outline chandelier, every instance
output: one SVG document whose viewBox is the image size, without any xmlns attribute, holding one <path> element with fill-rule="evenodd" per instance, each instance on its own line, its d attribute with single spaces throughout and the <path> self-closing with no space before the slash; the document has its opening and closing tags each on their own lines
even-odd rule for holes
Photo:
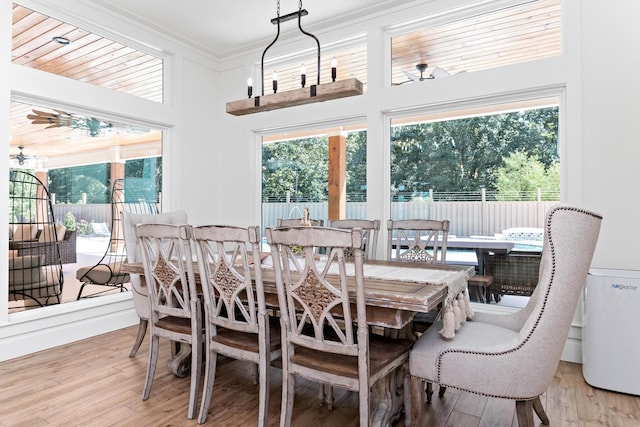
<svg viewBox="0 0 640 427">
<path fill-rule="evenodd" d="M 302 0 L 299 1 L 299 10 L 285 15 L 280 16 L 280 0 L 277 0 L 277 16 L 270 20 L 272 24 L 277 25 L 277 32 L 275 38 L 263 51 L 261 61 L 261 76 L 262 88 L 261 95 L 253 97 L 252 79 L 249 79 L 247 89 L 248 99 L 233 101 L 226 104 L 226 112 L 235 115 L 242 115 L 317 102 L 357 95 L 361 95 L 363 91 L 362 83 L 354 78 L 336 81 L 337 67 L 335 57 L 332 61 L 331 68 L 331 82 L 321 84 L 321 50 L 320 43 L 316 36 L 304 30 L 301 23 L 301 18 L 308 15 L 308 11 L 302 7 Z M 298 28 L 302 34 L 314 39 L 317 47 L 317 82 L 306 88 L 306 69 L 303 64 L 301 71 L 301 88 L 278 93 L 277 73 L 274 72 L 272 82 L 273 93 L 265 96 L 264 79 L 264 61 L 266 53 L 278 40 L 280 33 L 280 24 L 297 18 Z"/>
</svg>

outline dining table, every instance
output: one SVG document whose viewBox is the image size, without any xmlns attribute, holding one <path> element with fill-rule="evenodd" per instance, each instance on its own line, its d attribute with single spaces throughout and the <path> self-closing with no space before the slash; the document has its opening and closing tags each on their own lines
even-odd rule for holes
<svg viewBox="0 0 640 427">
<path fill-rule="evenodd" d="M 465 290 L 468 278 L 476 273 L 474 266 L 445 264 L 430 264 L 410 262 L 367 260 L 363 266 L 367 323 L 388 337 L 418 339 L 412 327 L 413 319 L 417 313 L 427 313 L 438 307 L 448 303 L 453 297 L 450 286 L 455 283 L 459 287 L 462 280 Z M 409 398 L 404 396 L 404 389 L 406 372 L 402 369 L 398 369 L 372 386 L 371 418 L 371 426 L 391 426 L 402 414 L 405 402 L 409 402 Z M 268 305 L 277 304 L 277 295 L 275 271 L 271 265 L 263 263 L 262 274 L 265 299 Z M 122 269 L 132 274 L 139 274 L 144 284 L 144 271 L 142 263 L 125 263 Z M 353 290 L 353 301 L 355 307 L 355 277 L 348 274 L 349 287 Z M 170 366 L 177 368 L 183 361 L 171 361 Z M 334 279 L 330 273 L 327 280 L 339 280 L 336 274 Z M 182 354 L 182 358 L 189 356 Z"/>
</svg>

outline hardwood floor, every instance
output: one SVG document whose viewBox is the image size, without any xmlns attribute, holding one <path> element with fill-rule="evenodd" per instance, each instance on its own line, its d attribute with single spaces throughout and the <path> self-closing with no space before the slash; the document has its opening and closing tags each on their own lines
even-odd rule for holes
<svg viewBox="0 0 640 427">
<path fill-rule="evenodd" d="M 186 418 L 190 379 L 173 377 L 162 365 L 169 358 L 169 343 L 161 340 L 161 352 L 150 399 L 145 402 L 140 399 L 147 365 L 147 338 L 135 359 L 128 357 L 138 327 L 131 327 L 89 339 L 0 363 L 0 426 L 196 426 L 198 422 Z M 624 427 L 640 426 L 640 397 L 594 389 L 585 383 L 581 373 L 581 365 L 561 362 L 554 381 L 541 400 L 553 426 L 601 426 Z M 258 389 L 252 382 L 250 368 L 245 363 L 221 358 L 211 407 L 206 426 L 253 426 L 257 424 Z M 481 426 L 517 426 L 515 419 L 515 405 L 510 401 L 486 398 L 449 389 L 443 398 L 434 397 L 434 403 L 426 408 L 427 417 L 421 425 L 462 427 Z M 334 411 L 329 411 L 317 404 L 317 385 L 299 380 L 296 387 L 293 426 L 358 426 L 357 395 L 335 389 Z M 270 426 L 279 426 L 281 371 L 274 368 L 270 399 Z M 401 419 L 395 426 L 405 427 Z M 542 425 L 535 417 L 536 426 Z"/>
</svg>

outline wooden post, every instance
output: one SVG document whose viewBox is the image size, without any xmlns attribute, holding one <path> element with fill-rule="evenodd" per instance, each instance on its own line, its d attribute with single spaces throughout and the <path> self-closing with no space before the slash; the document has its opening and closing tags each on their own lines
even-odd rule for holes
<svg viewBox="0 0 640 427">
<path fill-rule="evenodd" d="M 124 233 L 120 218 L 111 218 L 112 225 L 115 229 L 111 229 L 111 251 L 118 253 L 122 249 L 117 246 L 124 244 Z M 113 161 L 110 165 L 110 176 L 112 188 L 117 179 L 125 179 L 125 161 Z M 119 212 L 114 212 L 114 202 L 123 203 L 121 204 L 115 204 L 119 206 L 124 206 L 125 196 L 124 191 L 121 196 L 122 200 L 115 201 L 110 199 L 111 207 L 111 215 L 119 215 Z"/>
<path fill-rule="evenodd" d="M 328 219 L 332 220 L 343 219 L 346 217 L 346 136 L 340 134 L 329 136 L 329 146 L 328 193 Z"/>
</svg>

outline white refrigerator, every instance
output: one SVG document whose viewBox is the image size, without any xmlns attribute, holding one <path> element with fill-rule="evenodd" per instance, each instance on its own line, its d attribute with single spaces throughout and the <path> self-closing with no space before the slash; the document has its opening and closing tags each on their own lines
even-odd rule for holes
<svg viewBox="0 0 640 427">
<path fill-rule="evenodd" d="M 640 271 L 605 269 L 591 269 L 588 276 L 584 295 L 582 341 L 583 375 L 587 383 L 595 387 L 640 396 Z"/>
</svg>

